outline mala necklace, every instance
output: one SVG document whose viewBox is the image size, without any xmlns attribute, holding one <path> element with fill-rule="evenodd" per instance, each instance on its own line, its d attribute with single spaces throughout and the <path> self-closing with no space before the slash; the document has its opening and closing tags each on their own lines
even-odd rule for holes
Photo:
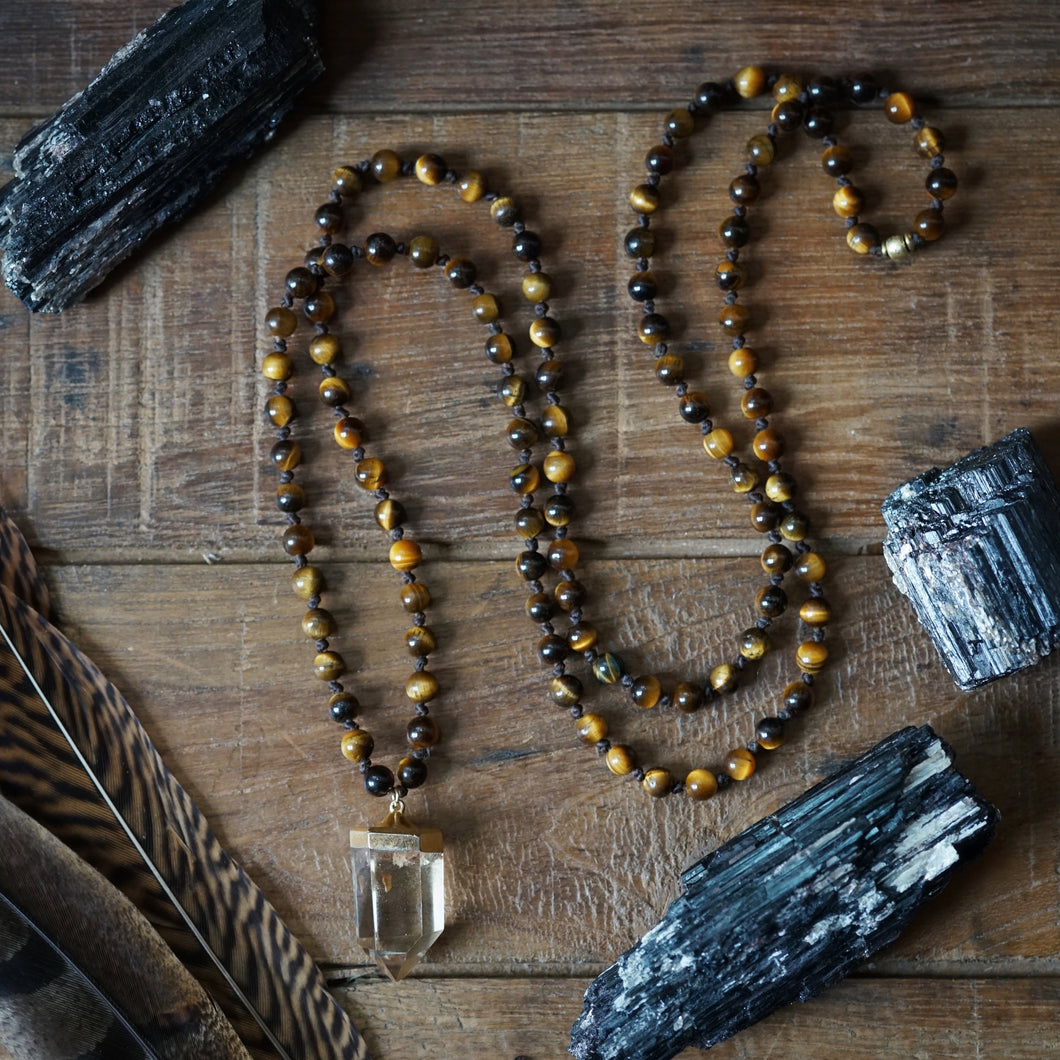
<svg viewBox="0 0 1060 1060">
<path fill-rule="evenodd" d="M 359 940 L 389 975 L 400 979 L 426 951 L 443 927 L 441 833 L 415 827 L 404 814 L 404 798 L 427 780 L 429 757 L 441 734 L 431 709 L 440 687 L 427 665 L 437 641 L 426 620 L 431 594 L 417 575 L 423 553 L 407 531 L 405 509 L 390 493 L 386 466 L 368 452 L 365 426 L 349 411 L 353 388 L 338 374 L 342 345 L 329 325 L 337 306 L 327 284 L 366 262 L 377 267 L 402 257 L 421 270 L 437 267 L 451 287 L 470 294 L 473 317 L 486 328 L 485 355 L 501 371 L 496 393 L 507 417 L 506 440 L 517 455 L 508 483 L 519 499 L 514 525 L 521 544 L 515 568 L 530 590 L 525 611 L 538 627 L 537 654 L 550 673 L 549 696 L 572 716 L 578 737 L 597 751 L 612 774 L 633 777 L 652 798 L 680 793 L 698 802 L 752 775 L 760 756 L 783 745 L 791 721 L 812 706 L 814 676 L 826 665 L 825 629 L 832 615 L 822 587 L 826 564 L 807 541 L 808 521 L 796 505 L 796 481 L 782 466 L 784 440 L 771 423 L 775 400 L 759 383 L 757 357 L 745 340 L 752 314 L 739 299 L 748 277 L 739 255 L 751 236 L 747 210 L 760 196 L 760 173 L 773 162 L 779 137 L 800 128 L 823 145 L 822 167 L 837 183 L 832 202 L 852 250 L 898 262 L 942 236 L 944 202 L 956 190 L 957 178 L 944 164 L 942 134 L 923 122 L 909 94 L 884 91 L 868 76 L 845 80 L 770 75 L 751 65 L 724 84 L 703 83 L 687 106 L 668 113 L 660 142 L 646 154 L 647 177 L 628 196 L 637 223 L 624 239 L 625 254 L 636 264 L 627 290 L 640 311 L 635 332 L 650 351 L 656 378 L 676 395 L 680 418 L 698 430 L 704 451 L 727 470 L 732 489 L 748 501 L 750 524 L 767 540 L 760 556 L 765 582 L 754 595 L 752 624 L 737 636 L 733 658 L 666 690 L 657 676 L 631 674 L 587 618 L 588 592 L 578 575 L 579 549 L 569 533 L 575 514 L 570 417 L 561 400 L 560 326 L 549 310 L 552 282 L 540 263 L 541 243 L 511 198 L 488 190 L 480 172 L 456 173 L 433 153 L 406 162 L 389 149 L 335 171 L 330 199 L 315 212 L 319 243 L 286 275 L 284 296 L 264 319 L 274 345 L 261 369 L 273 386 L 264 411 L 277 436 L 270 458 L 278 472 L 277 507 L 288 517 L 282 545 L 295 564 L 293 591 L 307 603 L 301 629 L 315 645 L 314 672 L 328 686 L 330 716 L 343 727 L 341 753 L 358 767 L 368 794 L 390 797 L 390 813 L 381 826 L 351 832 Z M 335 415 L 333 439 L 352 456 L 355 482 L 375 498 L 375 519 L 389 539 L 389 562 L 401 577 L 400 600 L 412 623 L 404 638 L 414 663 L 404 691 L 415 712 L 406 729 L 408 749 L 393 768 L 373 760 L 374 739 L 361 725 L 359 700 L 341 683 L 347 666 L 330 644 L 336 621 L 322 605 L 324 574 L 307 560 L 315 539 L 301 515 L 308 498 L 293 478 L 303 453 L 291 430 L 296 408 L 287 390 L 295 370 L 288 343 L 298 327 L 297 303 L 314 331 L 306 350 L 322 372 L 318 397 Z M 686 382 L 684 361 L 670 346 L 672 327 L 656 306 L 659 285 L 651 267 L 656 248 L 651 219 L 662 207 L 661 180 L 680 163 L 679 145 L 708 114 L 770 90 L 775 101 L 767 129 L 747 141 L 745 169 L 728 186 L 732 214 L 721 221 L 716 283 L 724 299 L 717 323 L 732 343 L 727 365 L 742 387 L 741 410 L 751 426 L 749 452 L 741 457 L 733 432 L 713 419 L 707 397 Z M 681 775 L 648 763 L 626 743 L 611 742 L 605 716 L 582 707 L 587 685 L 569 666 L 580 655 L 592 684 L 618 685 L 638 710 L 671 707 L 686 714 L 736 690 L 743 674 L 771 649 L 770 626 L 789 606 L 784 576 L 791 571 L 803 587 L 798 613 L 803 635 L 794 652 L 795 672 L 780 694 L 776 712 L 757 721 L 751 739 L 716 763 L 695 763 Z M 465 257 L 447 257 L 430 235 L 402 241 L 378 231 L 356 246 L 338 242 L 346 203 L 368 189 L 411 176 L 425 186 L 454 186 L 463 202 L 487 204 L 493 221 L 512 232 L 512 254 L 526 265 L 521 292 L 534 310 L 528 338 L 541 359 L 530 372 L 519 373 L 515 340 L 504 327 L 497 298 L 478 283 L 475 265 Z M 885 238 L 861 219 L 862 195 L 849 178 L 853 156 L 832 137 L 834 106 L 843 100 L 862 106 L 882 99 L 887 119 L 913 128 L 915 152 L 931 162 L 925 185 L 930 201 L 908 230 Z M 541 408 L 531 413 L 532 374 Z"/>
</svg>

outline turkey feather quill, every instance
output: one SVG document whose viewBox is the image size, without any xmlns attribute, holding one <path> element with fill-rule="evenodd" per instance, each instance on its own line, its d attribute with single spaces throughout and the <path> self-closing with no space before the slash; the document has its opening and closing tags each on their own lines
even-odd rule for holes
<svg viewBox="0 0 1060 1060">
<path fill-rule="evenodd" d="M 367 1050 L 356 1029 L 328 991 L 322 975 L 261 892 L 223 850 L 202 814 L 165 766 L 128 704 L 92 662 L 18 594 L 24 592 L 37 602 L 46 600 L 41 577 L 18 530 L 0 515 L 0 732 L 0 791 L 106 877 L 135 904 L 191 973 L 204 985 L 233 1024 L 251 1054 L 259 1060 L 367 1060 Z"/>
</svg>

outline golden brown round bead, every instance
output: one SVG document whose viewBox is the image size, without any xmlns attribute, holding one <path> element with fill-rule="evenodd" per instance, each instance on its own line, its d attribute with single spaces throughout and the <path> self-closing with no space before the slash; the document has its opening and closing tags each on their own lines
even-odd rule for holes
<svg viewBox="0 0 1060 1060">
<path fill-rule="evenodd" d="M 297 328 L 297 317 L 291 309 L 284 307 L 274 307 L 267 312 L 265 319 L 266 327 L 271 335 L 282 338 L 290 337 Z"/>
<path fill-rule="evenodd" d="M 631 773 L 637 768 L 635 755 L 630 747 L 623 745 L 614 745 L 606 752 L 605 759 L 607 767 L 615 776 L 625 776 Z"/>
<path fill-rule="evenodd" d="M 943 216 L 940 210 L 932 209 L 925 209 L 915 215 L 913 227 L 916 234 L 926 241 L 932 242 L 940 238 L 944 230 Z"/>
<path fill-rule="evenodd" d="M 765 572 L 771 575 L 790 571 L 793 562 L 791 553 L 786 547 L 779 543 L 772 543 L 763 550 L 761 557 L 761 564 Z"/>
<path fill-rule="evenodd" d="M 748 141 L 746 147 L 748 161 L 757 166 L 766 166 L 773 162 L 775 155 L 775 142 L 765 133 L 752 136 Z"/>
<path fill-rule="evenodd" d="M 417 268 L 426 269 L 435 265 L 439 257 L 440 249 L 436 241 L 432 237 L 424 235 L 417 235 L 411 240 L 408 246 L 408 256 L 412 264 Z"/>
<path fill-rule="evenodd" d="M 439 689 L 439 684 L 436 677 L 428 671 L 424 670 L 410 675 L 406 682 L 405 689 L 407 697 L 414 702 L 421 703 L 430 701 L 438 695 Z"/>
<path fill-rule="evenodd" d="M 487 358 L 495 364 L 504 364 L 512 360 L 515 349 L 514 343 L 508 334 L 501 332 L 492 335 L 486 340 L 484 348 Z"/>
<path fill-rule="evenodd" d="M 519 218 L 519 212 L 514 200 L 507 196 L 498 198 L 490 204 L 490 215 L 495 222 L 504 227 L 511 227 Z"/>
<path fill-rule="evenodd" d="M 771 428 L 767 428 L 756 433 L 752 441 L 752 449 L 756 457 L 765 462 L 776 460 L 783 454 L 784 450 L 783 442 L 779 434 Z"/>
<path fill-rule="evenodd" d="M 783 515 L 778 524 L 778 528 L 785 540 L 796 542 L 804 540 L 809 531 L 809 523 L 807 518 L 799 512 L 788 512 Z"/>
<path fill-rule="evenodd" d="M 831 620 L 832 615 L 830 606 L 823 597 L 812 597 L 803 602 L 799 610 L 799 618 L 806 624 L 810 626 L 824 626 Z"/>
<path fill-rule="evenodd" d="M 607 737 L 608 727 L 606 720 L 601 715 L 586 713 L 576 720 L 576 731 L 580 739 L 589 744 L 595 744 Z"/>
<path fill-rule="evenodd" d="M 549 546 L 547 556 L 549 564 L 556 570 L 569 570 L 577 566 L 579 558 L 579 551 L 575 543 L 568 538 L 563 538 L 552 542 Z"/>
<path fill-rule="evenodd" d="M 549 405 L 542 411 L 541 420 L 541 427 L 547 438 L 563 438 L 569 433 L 569 416 L 567 411 L 564 407 L 557 405 Z"/>
<path fill-rule="evenodd" d="M 795 496 L 796 490 L 795 480 L 789 473 L 779 472 L 768 476 L 764 488 L 767 496 L 770 500 L 779 503 L 790 501 Z"/>
<path fill-rule="evenodd" d="M 403 524 L 406 518 L 406 513 L 401 503 L 391 498 L 385 498 L 377 503 L 374 509 L 374 516 L 381 529 L 388 532 Z"/>
<path fill-rule="evenodd" d="M 307 298 L 303 304 L 303 311 L 308 320 L 314 323 L 323 323 L 330 319 L 335 311 L 335 303 L 331 293 L 324 291 L 320 291 Z"/>
<path fill-rule="evenodd" d="M 813 674 L 818 673 L 826 663 L 828 656 L 828 649 L 822 642 L 806 641 L 800 644 L 796 651 L 796 664 L 803 672 Z"/>
<path fill-rule="evenodd" d="M 768 717 L 759 721 L 755 730 L 755 740 L 764 750 L 771 751 L 781 747 L 785 741 L 785 723 L 780 719 L 773 717 Z"/>
<path fill-rule="evenodd" d="M 349 385 L 345 380 L 337 376 L 330 376 L 321 380 L 318 387 L 318 392 L 321 402 L 325 405 L 333 408 L 347 403 L 352 395 Z"/>
<path fill-rule="evenodd" d="M 694 120 L 690 112 L 684 108 L 678 108 L 669 112 L 664 121 L 664 126 L 670 134 L 678 138 L 688 137 L 694 130 Z"/>
<path fill-rule="evenodd" d="M 389 561 L 394 569 L 400 571 L 409 571 L 415 569 L 422 561 L 422 552 L 420 546 L 415 542 L 406 538 L 402 538 L 392 543 L 389 550 Z"/>
<path fill-rule="evenodd" d="M 750 521 L 753 528 L 760 533 L 768 533 L 776 527 L 778 519 L 778 508 L 770 502 L 759 502 L 752 505 L 750 512 Z"/>
<path fill-rule="evenodd" d="M 726 259 L 717 265 L 715 271 L 715 279 L 718 286 L 721 290 L 726 292 L 737 291 L 744 285 L 747 275 L 745 267 L 740 262 L 731 262 Z"/>
<path fill-rule="evenodd" d="M 711 670 L 709 677 L 709 683 L 717 694 L 729 694 L 737 689 L 739 681 L 739 670 L 732 664 L 724 663 L 716 666 Z"/>
<path fill-rule="evenodd" d="M 511 487 L 517 494 L 526 495 L 534 492 L 540 486 L 540 472 L 535 465 L 528 463 L 523 463 L 518 465 L 510 472 L 509 479 Z"/>
<path fill-rule="evenodd" d="M 856 217 L 864 207 L 863 196 L 859 189 L 851 185 L 838 187 L 833 196 L 833 208 L 837 215 L 843 218 Z"/>
<path fill-rule="evenodd" d="M 479 171 L 469 170 L 458 181 L 456 186 L 460 197 L 464 202 L 473 203 L 482 198 L 486 191 L 486 184 L 483 176 Z"/>
<path fill-rule="evenodd" d="M 394 151 L 388 149 L 384 149 L 374 153 L 370 160 L 370 171 L 373 177 L 380 183 L 392 182 L 400 175 L 401 163 L 400 159 Z"/>
<path fill-rule="evenodd" d="M 745 494 L 755 489 L 759 481 L 759 476 L 753 469 L 741 463 L 731 468 L 730 475 L 730 483 L 734 491 L 739 494 Z"/>
<path fill-rule="evenodd" d="M 853 156 L 849 149 L 840 145 L 832 145 L 823 152 L 821 160 L 823 169 L 828 175 L 836 178 L 847 175 L 853 169 L 854 161 Z"/>
<path fill-rule="evenodd" d="M 582 684 L 574 675 L 565 674 L 560 676 L 552 678 L 550 682 L 550 693 L 554 702 L 561 706 L 572 706 L 579 702 L 583 691 Z"/>
<path fill-rule="evenodd" d="M 314 658 L 313 665 L 314 674 L 321 681 L 328 682 L 336 680 L 346 672 L 346 668 L 343 658 L 339 653 L 330 650 L 317 653 Z"/>
<path fill-rule="evenodd" d="M 333 428 L 333 437 L 337 444 L 344 449 L 351 450 L 359 447 L 363 440 L 363 424 L 357 419 L 353 417 L 343 417 L 337 420 Z"/>
<path fill-rule="evenodd" d="M 534 320 L 529 326 L 529 336 L 533 344 L 538 347 L 547 349 L 553 347 L 560 341 L 561 331 L 558 322 L 549 317 L 541 317 Z"/>
<path fill-rule="evenodd" d="M 262 372 L 265 378 L 275 381 L 285 381 L 290 378 L 293 373 L 293 361 L 286 353 L 277 351 L 268 353 L 262 360 Z"/>
<path fill-rule="evenodd" d="M 598 632 L 594 626 L 589 623 L 583 622 L 570 628 L 567 634 L 567 640 L 571 650 L 580 653 L 594 647 L 598 640 Z"/>
<path fill-rule="evenodd" d="M 437 724 L 433 718 L 428 715 L 422 715 L 412 719 L 406 727 L 406 737 L 409 744 L 415 749 L 421 749 L 433 746 L 438 742 L 440 734 Z"/>
<path fill-rule="evenodd" d="M 415 176 L 420 182 L 428 186 L 435 186 L 444 181 L 448 166 L 439 156 L 432 154 L 425 154 L 418 157 L 414 165 Z"/>
<path fill-rule="evenodd" d="M 888 120 L 896 124 L 908 123 L 916 115 L 916 109 L 914 101 L 910 95 L 904 92 L 895 92 L 887 97 L 884 104 L 884 112 Z"/>
<path fill-rule="evenodd" d="M 808 552 L 801 555 L 797 560 L 794 567 L 795 574 L 804 582 L 811 583 L 823 581 L 826 571 L 826 566 L 820 555 L 814 552 Z"/>
<path fill-rule="evenodd" d="M 747 307 L 739 303 L 723 306 L 718 315 L 718 321 L 723 331 L 728 335 L 735 336 L 743 334 L 749 328 L 751 313 Z"/>
<path fill-rule="evenodd" d="M 641 783 L 642 788 L 650 797 L 657 798 L 670 794 L 674 786 L 674 780 L 669 771 L 661 768 L 654 768 L 646 771 Z"/>
<path fill-rule="evenodd" d="M 753 627 L 744 631 L 739 638 L 738 649 L 741 656 L 752 661 L 761 659 L 770 650 L 771 644 L 770 640 L 764 631 Z"/>
<path fill-rule="evenodd" d="M 301 620 L 302 630 L 306 637 L 312 640 L 318 640 L 331 636 L 334 632 L 336 627 L 334 618 L 330 612 L 321 608 L 313 608 L 306 611 Z"/>
<path fill-rule="evenodd" d="M 783 614 L 787 607 L 787 596 L 783 589 L 778 586 L 770 585 L 762 587 L 755 595 L 755 607 L 758 614 L 765 618 L 773 619 Z"/>
<path fill-rule="evenodd" d="M 718 788 L 717 778 L 712 771 L 702 768 L 690 770 L 685 779 L 685 795 L 697 801 L 702 801 L 710 798 L 717 792 Z"/>
<path fill-rule="evenodd" d="M 324 587 L 324 581 L 322 572 L 318 568 L 308 565 L 296 570 L 292 576 L 292 587 L 296 595 L 305 600 L 320 595 Z"/>
<path fill-rule="evenodd" d="M 495 296 L 489 293 L 483 293 L 475 298 L 472 304 L 472 312 L 477 321 L 484 324 L 488 324 L 497 320 L 500 314 L 499 304 Z"/>
<path fill-rule="evenodd" d="M 270 458 L 273 465 L 278 471 L 291 471 L 301 463 L 302 452 L 299 443 L 293 439 L 285 439 L 275 442 L 270 451 Z"/>
<path fill-rule="evenodd" d="M 508 425 L 506 431 L 507 440 L 512 447 L 518 450 L 531 448 L 539 439 L 539 432 L 537 426 L 530 420 L 523 417 L 518 417 L 511 420 Z"/>
<path fill-rule="evenodd" d="M 406 648 L 413 656 L 423 656 L 428 655 L 436 650 L 437 644 L 433 631 L 426 627 L 417 625 L 406 630 L 405 635 Z"/>
<path fill-rule="evenodd" d="M 333 171 L 332 179 L 336 191 L 347 196 L 355 194 L 362 189 L 363 183 L 360 173 L 354 168 L 347 166 L 340 166 Z"/>
<path fill-rule="evenodd" d="M 871 225 L 866 223 L 858 223 L 847 230 L 846 239 L 848 246 L 857 254 L 867 254 L 880 244 L 879 232 Z"/>
<path fill-rule="evenodd" d="M 642 214 L 652 214 L 657 210 L 660 204 L 660 197 L 656 188 L 647 184 L 639 184 L 632 189 L 629 196 L 629 204 L 635 212 Z"/>
<path fill-rule="evenodd" d="M 505 406 L 511 409 L 524 402 L 526 390 L 526 383 L 521 377 L 514 375 L 504 379 L 498 387 L 498 395 Z"/>
<path fill-rule="evenodd" d="M 371 492 L 379 488 L 387 481 L 386 470 L 381 460 L 377 458 L 366 458 L 355 464 L 355 479 L 360 487 Z"/>
<path fill-rule="evenodd" d="M 723 459 L 731 454 L 734 444 L 733 435 L 723 428 L 716 428 L 703 437 L 703 447 L 710 456 L 716 459 Z"/>
<path fill-rule="evenodd" d="M 662 314 L 650 313 L 644 315 L 638 320 L 637 331 L 639 339 L 647 345 L 653 345 L 667 341 L 670 337 L 670 327 L 669 322 Z"/>
<path fill-rule="evenodd" d="M 731 373 L 738 378 L 743 378 L 754 373 L 757 369 L 757 360 L 754 350 L 748 347 L 743 347 L 732 352 L 728 359 L 728 366 Z"/>
<path fill-rule="evenodd" d="M 446 278 L 455 289 L 467 289 L 474 283 L 477 275 L 476 267 L 469 259 L 462 257 L 452 257 L 444 266 L 444 274 Z"/>
<path fill-rule="evenodd" d="M 266 418 L 273 427 L 282 427 L 288 425 L 294 417 L 295 411 L 293 402 L 285 395 L 272 395 L 267 401 L 265 407 Z"/>
<path fill-rule="evenodd" d="M 761 388 L 756 387 L 745 391 L 741 399 L 741 409 L 745 417 L 752 420 L 768 416 L 773 410 L 773 399 L 771 393 Z"/>
<path fill-rule="evenodd" d="M 783 708 L 793 714 L 802 712 L 813 706 L 813 693 L 812 688 L 802 681 L 795 681 L 786 686 L 782 695 Z"/>
<path fill-rule="evenodd" d="M 646 709 L 650 709 L 656 707 L 662 695 L 661 682 L 653 675 L 646 675 L 635 679 L 630 691 L 631 697 L 636 706 Z"/>
<path fill-rule="evenodd" d="M 370 734 L 364 730 L 356 729 L 344 733 L 341 739 L 341 753 L 350 761 L 359 763 L 368 760 L 374 748 L 374 741 Z"/>
<path fill-rule="evenodd" d="M 311 359 L 318 365 L 327 365 L 333 363 L 341 353 L 341 345 L 339 339 L 332 333 L 328 332 L 314 337 L 311 341 L 308 348 Z"/>
<path fill-rule="evenodd" d="M 285 552 L 291 556 L 302 556 L 307 554 L 313 549 L 315 542 L 313 533 L 308 527 L 299 523 L 287 527 L 284 531 L 282 537 L 282 545 Z"/>
<path fill-rule="evenodd" d="M 552 483 L 568 482 L 573 476 L 575 472 L 575 460 L 568 452 L 560 450 L 551 450 L 545 457 L 543 461 L 543 471 L 546 478 Z"/>
<path fill-rule="evenodd" d="M 752 752 L 745 748 L 736 748 L 730 752 L 726 758 L 725 765 L 726 772 L 736 781 L 743 781 L 749 778 L 754 773 L 756 766 L 756 759 Z"/>
<path fill-rule="evenodd" d="M 738 95 L 744 99 L 750 99 L 762 93 L 765 89 L 767 80 L 765 72 L 762 68 L 754 65 L 747 65 L 738 70 L 733 80 L 734 87 Z"/>
<path fill-rule="evenodd" d="M 914 148 L 917 154 L 926 159 L 931 159 L 942 153 L 945 148 L 945 140 L 943 134 L 937 129 L 929 126 L 925 126 L 916 132 L 914 139 Z"/>
<path fill-rule="evenodd" d="M 544 529 L 546 525 L 544 514 L 540 509 L 532 507 L 518 510 L 515 517 L 515 525 L 516 531 L 521 537 L 528 539 L 538 536 Z"/>
<path fill-rule="evenodd" d="M 704 691 L 700 686 L 687 682 L 681 682 L 674 687 L 672 697 L 675 708 L 682 713 L 693 713 L 701 707 L 704 701 Z"/>
<path fill-rule="evenodd" d="M 414 614 L 425 611 L 430 604 L 431 598 L 429 591 L 422 583 L 417 581 L 402 585 L 400 592 L 400 597 L 404 610 L 408 613 Z"/>
<path fill-rule="evenodd" d="M 528 272 L 523 278 L 521 287 L 524 297 L 530 302 L 535 304 L 545 302 L 550 297 L 552 289 L 551 277 L 543 272 Z"/>
<path fill-rule="evenodd" d="M 782 74 L 777 78 L 772 90 L 773 98 L 778 102 L 796 101 L 803 90 L 803 83 L 801 79 L 791 74 Z"/>
</svg>

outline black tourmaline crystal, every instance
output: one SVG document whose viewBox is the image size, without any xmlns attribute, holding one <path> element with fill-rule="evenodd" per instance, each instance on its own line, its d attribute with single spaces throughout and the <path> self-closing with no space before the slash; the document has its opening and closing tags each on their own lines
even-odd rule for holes
<svg viewBox="0 0 1060 1060">
<path fill-rule="evenodd" d="M 59 312 L 77 302 L 161 225 L 181 218 L 212 189 L 224 172 L 270 138 L 297 95 L 324 71 L 315 36 L 315 0 L 186 0 L 119 50 L 91 83 L 19 143 L 14 156 L 15 179 L 0 190 L 0 238 L 4 281 L 30 310 Z"/>
<path fill-rule="evenodd" d="M 923 900 L 939 891 L 960 864 L 981 852 L 993 834 L 998 814 L 953 766 L 951 751 L 928 726 L 901 730 L 793 802 L 725 844 L 683 873 L 685 893 L 671 904 L 662 920 L 588 987 L 583 1013 L 572 1029 L 571 1053 L 580 1060 L 668 1060 L 690 1046 L 709 1048 L 791 1002 L 807 1000 L 841 978 L 900 933 Z"/>
<path fill-rule="evenodd" d="M 882 506 L 888 532 L 883 552 L 897 587 L 907 596 L 957 684 L 966 690 L 1030 666 L 1054 649 L 1060 636 L 1060 495 L 1029 432 L 1021 427 L 991 446 L 979 449 L 947 468 L 930 470 L 895 490 Z"/>
</svg>

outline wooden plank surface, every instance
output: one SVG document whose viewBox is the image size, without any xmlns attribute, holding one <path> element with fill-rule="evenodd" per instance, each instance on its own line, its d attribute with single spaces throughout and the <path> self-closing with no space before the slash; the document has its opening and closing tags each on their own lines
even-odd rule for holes
<svg viewBox="0 0 1060 1060">
<path fill-rule="evenodd" d="M 750 1 L 737 6 L 589 1 L 486 8 L 455 0 L 324 4 L 326 80 L 267 151 L 226 182 L 188 222 L 156 239 L 83 305 L 59 317 L 32 317 L 0 290 L 0 409 L 4 431 L 0 497 L 45 561 L 64 627 L 118 683 L 221 836 L 326 968 L 379 1059 L 419 1056 L 560 1057 L 587 981 L 654 922 L 675 893 L 679 869 L 901 725 L 929 722 L 956 748 L 959 766 L 1003 812 L 997 840 L 861 977 L 753 1028 L 711 1055 L 1021 1057 L 1055 1055 L 1060 954 L 1060 704 L 1057 660 L 971 695 L 957 692 L 885 571 L 879 503 L 899 482 L 1025 424 L 1060 472 L 1057 203 L 1050 145 L 1058 139 L 1058 18 L 1049 3 L 896 2 L 878 10 L 822 1 L 811 12 Z M 356 405 L 411 512 L 435 598 L 443 739 L 418 811 L 447 832 L 451 923 L 415 982 L 396 987 L 378 980 L 351 937 L 343 832 L 375 812 L 338 754 L 282 558 L 257 364 L 268 345 L 260 321 L 313 237 L 312 209 L 326 198 L 331 168 L 386 147 L 439 151 L 458 169 L 473 165 L 520 199 L 556 281 L 578 472 L 579 527 L 591 617 L 634 669 L 703 676 L 751 619 L 760 541 L 635 340 L 621 236 L 634 222 L 625 200 L 666 113 L 698 85 L 756 61 L 838 74 L 868 68 L 915 93 L 952 144 L 946 155 L 961 178 L 946 237 L 906 269 L 853 259 L 812 145 L 799 133 L 763 181 L 767 193 L 752 210 L 755 339 L 816 535 L 829 558 L 833 656 L 816 709 L 748 785 L 706 805 L 658 804 L 606 774 L 549 699 L 515 572 L 505 422 L 467 303 L 399 263 L 357 280 L 339 305 Z M 383 753 L 401 745 L 404 621 L 370 508 L 331 446 L 305 370 L 299 374 L 309 509 L 359 695 Z M 711 273 L 722 252 L 714 235 L 747 138 L 768 120 L 763 100 L 716 119 L 687 145 L 688 164 L 666 182 L 660 308 L 679 322 L 689 362 L 722 418 L 740 420 Z M 83 84 L 117 47 L 169 6 L 165 1 L 45 0 L 1 9 L 0 156 L 6 166 L 19 135 Z M 355 241 L 375 230 L 435 234 L 447 252 L 472 255 L 522 338 L 527 322 L 505 233 L 449 190 L 405 187 L 366 194 L 343 237 Z M 612 724 L 657 760 L 678 765 L 718 759 L 775 706 L 795 638 L 791 621 L 746 693 L 689 720 L 630 713 L 603 696 Z M 899 228 L 927 202 L 909 136 L 872 111 L 842 119 L 874 221 Z"/>
</svg>

